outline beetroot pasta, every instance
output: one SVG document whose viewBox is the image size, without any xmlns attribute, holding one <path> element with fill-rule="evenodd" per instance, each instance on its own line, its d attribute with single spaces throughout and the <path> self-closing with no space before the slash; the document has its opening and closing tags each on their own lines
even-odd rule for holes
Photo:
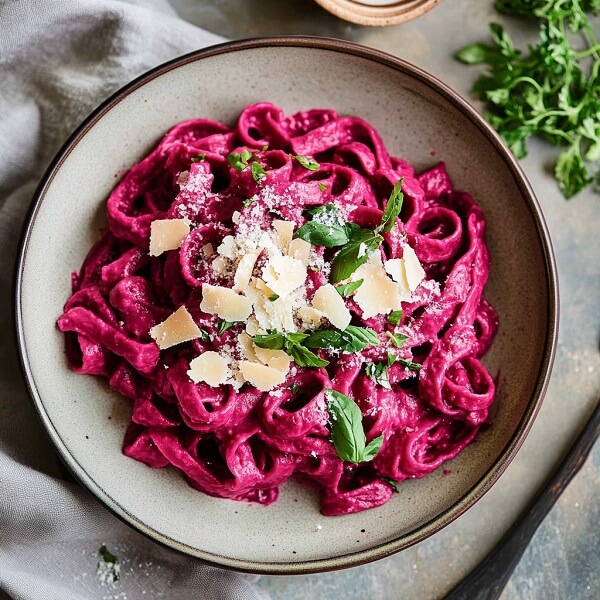
<svg viewBox="0 0 600 600">
<path fill-rule="evenodd" d="M 65 333 L 68 362 L 77 373 L 105 376 L 111 388 L 132 401 L 132 420 L 125 437 L 123 453 L 156 468 L 174 465 L 194 488 L 212 496 L 269 504 L 277 499 L 279 486 L 295 473 L 316 482 L 322 490 L 322 514 L 341 515 L 385 504 L 402 480 L 425 476 L 471 443 L 488 416 L 496 385 L 481 360 L 492 343 L 498 325 L 496 313 L 483 296 L 490 266 L 483 213 L 467 193 L 455 190 L 442 162 L 419 175 L 406 161 L 389 155 L 378 132 L 363 120 L 318 109 L 288 115 L 268 102 L 245 107 L 233 128 L 200 118 L 173 127 L 149 156 L 129 170 L 107 201 L 109 226 L 72 279 L 73 292 L 57 325 Z"/>
</svg>

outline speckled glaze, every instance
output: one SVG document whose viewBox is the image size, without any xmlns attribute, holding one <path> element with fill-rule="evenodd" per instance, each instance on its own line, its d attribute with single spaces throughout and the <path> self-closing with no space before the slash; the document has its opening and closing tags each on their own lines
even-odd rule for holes
<svg viewBox="0 0 600 600">
<path fill-rule="evenodd" d="M 273 38 L 229 43 L 184 56 L 142 76 L 109 99 L 84 122 L 59 153 L 38 188 L 24 237 L 17 273 L 16 310 L 18 336 L 23 367 L 38 413 L 59 453 L 78 479 L 118 516 L 147 535 L 171 547 L 223 567 L 262 573 L 305 573 L 347 567 L 378 559 L 418 542 L 451 522 L 482 496 L 500 476 L 521 445 L 540 407 L 554 354 L 558 323 L 556 274 L 550 241 L 536 200 L 517 163 L 493 131 L 467 103 L 433 77 L 394 57 L 352 43 L 320 38 Z M 130 403 L 116 395 L 100 379 L 73 374 L 67 367 L 62 336 L 54 324 L 70 292 L 70 272 L 77 269 L 105 222 L 105 199 L 122 172 L 146 155 L 169 127 L 183 120 L 200 116 L 232 122 L 245 105 L 262 100 L 274 102 L 288 112 L 313 107 L 333 107 L 341 113 L 359 115 L 377 127 L 392 154 L 402 156 L 421 170 L 443 159 L 457 187 L 469 191 L 486 212 L 492 269 L 486 295 L 500 314 L 500 331 L 485 361 L 493 374 L 498 372 L 499 386 L 493 425 L 479 434 L 477 441 L 444 467 L 453 473 L 445 477 L 442 468 L 423 479 L 403 482 L 399 493 L 385 506 L 358 514 L 326 518 L 319 514 L 316 492 L 292 481 L 283 486 L 278 503 L 264 507 L 208 497 L 191 489 L 173 469 L 151 469 L 120 454 L 123 435 L 131 414 Z"/>
<path fill-rule="evenodd" d="M 375 3 L 369 4 L 367 0 L 363 3 L 359 0 L 315 0 L 321 6 L 333 14 L 343 19 L 360 25 L 371 26 L 387 26 L 402 23 L 419 17 L 439 4 L 442 0 L 400 0 L 396 2 L 390 1 L 384 5 Z"/>
</svg>

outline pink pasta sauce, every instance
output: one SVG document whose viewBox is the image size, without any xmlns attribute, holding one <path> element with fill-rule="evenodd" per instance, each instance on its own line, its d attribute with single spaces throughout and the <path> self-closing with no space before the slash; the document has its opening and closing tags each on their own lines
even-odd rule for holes
<svg viewBox="0 0 600 600">
<path fill-rule="evenodd" d="M 396 482 L 425 476 L 471 443 L 486 420 L 495 392 L 495 382 L 481 362 L 496 333 L 497 315 L 482 295 L 491 263 L 484 239 L 485 221 L 481 210 L 467 193 L 455 190 L 442 163 L 418 175 L 406 161 L 389 155 L 377 131 L 360 118 L 338 116 L 333 110 L 311 110 L 287 116 L 273 104 L 261 103 L 245 108 L 233 128 L 203 118 L 184 122 L 171 129 L 151 154 L 127 173 L 108 198 L 108 229 L 90 251 L 78 274 L 73 274 L 73 292 L 57 325 L 65 332 L 68 361 L 75 372 L 106 377 L 111 388 L 133 401 L 133 414 L 124 441 L 123 453 L 156 468 L 174 465 L 194 488 L 212 496 L 270 504 L 277 499 L 279 486 L 295 473 L 322 489 L 322 514 L 341 515 L 382 505 L 391 498 Z M 322 368 L 292 365 L 283 384 L 263 393 L 250 383 L 214 386 L 193 382 L 188 373 L 191 361 L 205 351 L 225 351 L 239 361 L 237 337 L 247 324 L 239 321 L 220 333 L 220 318 L 200 310 L 203 283 L 232 287 L 231 277 L 210 267 L 218 255 L 202 252 L 208 243 L 216 248 L 226 236 L 238 234 L 250 222 L 267 230 L 274 219 L 285 219 L 300 227 L 309 219 L 307 209 L 333 203 L 348 222 L 375 229 L 394 185 L 402 179 L 403 207 L 396 225 L 386 234 L 378 251 L 384 260 L 403 257 L 403 244 L 411 244 L 426 274 L 404 309 L 399 323 L 392 324 L 384 313 L 367 319 L 351 295 L 343 299 L 352 316 L 352 325 L 374 329 L 382 343 L 357 352 L 314 351 L 330 363 Z M 371 461 L 357 464 L 342 461 L 332 442 L 326 389 L 334 389 L 354 399 L 360 410 L 367 443 L 383 435 L 382 447 Z M 206 335 L 161 351 L 148 332 L 183 305 Z M 191 229 L 180 248 L 149 256 L 150 223 L 158 219 L 185 219 Z M 368 374 L 365 365 L 385 362 L 390 350 L 388 332 L 408 336 L 395 355 L 406 361 L 387 365 L 385 386 Z M 226 158 L 245 149 L 252 152 L 252 162 L 259 163 L 265 175 L 253 177 L 252 168 L 234 169 Z M 307 269 L 306 299 L 327 282 L 327 269 Z M 320 248 L 315 251 L 325 266 L 337 249 Z M 313 157 L 319 168 L 306 169 L 295 155 Z"/>
</svg>

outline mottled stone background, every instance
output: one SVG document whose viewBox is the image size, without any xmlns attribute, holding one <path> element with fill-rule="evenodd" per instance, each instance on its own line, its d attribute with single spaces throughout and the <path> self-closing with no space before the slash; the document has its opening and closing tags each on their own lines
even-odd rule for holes
<svg viewBox="0 0 600 600">
<path fill-rule="evenodd" d="M 307 599 L 334 600 L 367 600 L 401 598 L 415 600 L 439 598 L 474 566 L 504 533 L 557 462 L 586 419 L 600 392 L 600 196 L 588 192 L 568 202 L 558 192 L 550 172 L 557 150 L 543 142 L 530 144 L 530 155 L 522 162 L 537 194 L 549 226 L 558 263 L 561 300 L 560 340 L 551 384 L 539 416 L 520 453 L 493 489 L 475 506 L 446 529 L 418 545 L 392 557 L 365 566 L 327 574 L 261 578 L 261 583 L 276 600 Z M 388 28 L 371 29 L 348 24 L 332 16 L 310 0 L 170 0 L 180 16 L 210 31 L 232 38 L 288 34 L 322 35 L 353 40 L 392 53 L 429 71 L 475 103 L 469 91 L 477 71 L 453 60 L 453 53 L 466 44 L 487 39 L 487 22 L 494 20 L 506 24 L 521 46 L 535 39 L 535 26 L 503 17 L 494 11 L 492 0 L 447 0 L 422 18 L 410 23 Z M 565 493 L 533 539 L 502 598 L 536 600 L 600 598 L 600 444 L 586 466 Z"/>
</svg>

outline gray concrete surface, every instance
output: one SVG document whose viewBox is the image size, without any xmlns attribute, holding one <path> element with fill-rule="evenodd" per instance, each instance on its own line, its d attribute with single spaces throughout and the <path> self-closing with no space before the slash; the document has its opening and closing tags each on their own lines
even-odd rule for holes
<svg viewBox="0 0 600 600">
<path fill-rule="evenodd" d="M 557 149 L 541 142 L 530 144 L 530 155 L 522 162 L 541 203 L 551 233 L 558 264 L 561 298 L 561 328 L 559 346 L 550 388 L 537 421 L 517 458 L 490 492 L 480 502 L 450 526 L 417 546 L 379 562 L 335 573 L 287 577 L 263 577 L 260 582 L 275 600 L 309 599 L 330 600 L 370 600 L 405 598 L 420 600 L 440 598 L 482 558 L 508 528 L 563 453 L 584 422 L 600 392 L 600 308 L 600 196 L 587 192 L 568 202 L 559 194 L 550 172 Z M 518 21 L 504 18 L 493 10 L 493 0 L 447 0 L 423 17 L 410 23 L 383 29 L 370 29 L 344 23 L 321 9 L 311 0 L 170 0 L 181 16 L 201 27 L 230 38 L 288 34 L 324 35 L 354 40 L 402 57 L 434 74 L 477 105 L 469 91 L 477 72 L 456 62 L 451 55 L 465 44 L 487 39 L 487 23 L 493 20 L 508 24 L 518 44 L 534 41 L 535 28 Z M 540 528 L 503 594 L 503 600 L 600 599 L 600 445 Z"/>
</svg>

